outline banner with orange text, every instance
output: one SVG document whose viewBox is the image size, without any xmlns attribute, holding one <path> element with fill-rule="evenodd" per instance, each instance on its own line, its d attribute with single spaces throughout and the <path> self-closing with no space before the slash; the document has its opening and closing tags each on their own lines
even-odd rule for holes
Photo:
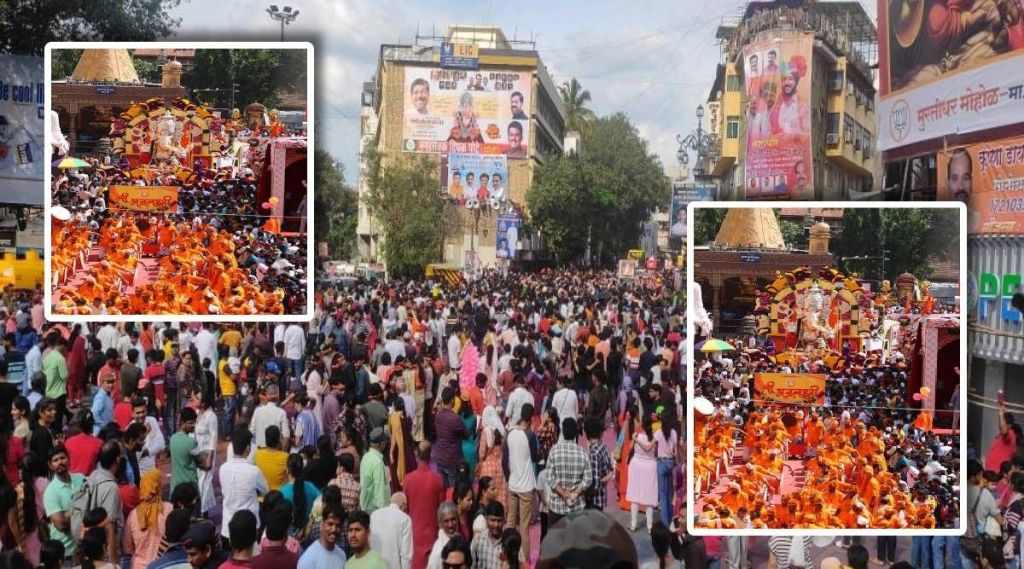
<svg viewBox="0 0 1024 569">
<path fill-rule="evenodd" d="M 767 403 L 773 403 L 787 405 L 824 405 L 825 384 L 826 374 L 756 373 L 754 379 L 754 398 Z"/>
<path fill-rule="evenodd" d="M 937 156 L 937 199 L 963 201 L 968 205 L 968 234 L 1024 234 L 1024 136 L 991 141 L 940 151 Z"/>
<path fill-rule="evenodd" d="M 130 185 L 124 186 L 112 185 L 109 189 L 109 203 L 111 208 L 150 212 L 176 212 L 178 201 L 178 188 L 174 186 L 138 186 Z"/>
</svg>

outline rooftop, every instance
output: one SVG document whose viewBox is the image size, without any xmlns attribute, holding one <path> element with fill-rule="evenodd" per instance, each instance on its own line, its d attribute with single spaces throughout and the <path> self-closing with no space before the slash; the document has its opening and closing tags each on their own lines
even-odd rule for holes
<svg viewBox="0 0 1024 569">
<path fill-rule="evenodd" d="M 780 215 L 783 217 L 803 217 L 809 215 L 815 218 L 832 219 L 842 219 L 844 212 L 843 208 L 782 208 Z"/>
<path fill-rule="evenodd" d="M 133 55 L 142 58 L 156 58 L 163 54 L 166 58 L 187 59 L 192 59 L 195 57 L 196 49 L 167 49 L 147 48 L 133 49 Z"/>
</svg>

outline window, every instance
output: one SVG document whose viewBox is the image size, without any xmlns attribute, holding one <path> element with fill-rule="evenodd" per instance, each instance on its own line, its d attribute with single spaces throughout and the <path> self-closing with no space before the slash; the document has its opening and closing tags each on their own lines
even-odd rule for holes
<svg viewBox="0 0 1024 569">
<path fill-rule="evenodd" d="M 834 134 L 838 135 L 839 131 L 840 122 L 840 117 L 839 113 L 828 113 L 827 118 L 827 134 Z"/>
<path fill-rule="evenodd" d="M 731 75 L 727 75 L 726 87 L 727 91 L 732 92 L 737 92 L 741 90 L 740 82 L 740 78 L 736 73 Z"/>
<path fill-rule="evenodd" d="M 739 116 L 728 116 L 726 122 L 726 137 L 729 139 L 737 139 L 739 131 Z"/>
</svg>

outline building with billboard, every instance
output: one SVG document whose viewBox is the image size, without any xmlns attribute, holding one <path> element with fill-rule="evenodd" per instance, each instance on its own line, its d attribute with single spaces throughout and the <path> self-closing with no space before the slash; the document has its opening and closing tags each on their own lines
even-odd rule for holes
<svg viewBox="0 0 1024 569">
<path fill-rule="evenodd" d="M 708 131 L 717 134 L 713 149 L 701 169 L 719 182 L 719 199 L 825 200 L 864 199 L 879 185 L 875 109 L 874 65 L 877 58 L 877 30 L 858 1 L 808 2 L 788 0 L 749 2 L 735 24 L 720 26 L 716 35 L 721 45 L 721 59 L 708 99 Z"/>
<path fill-rule="evenodd" d="M 1022 329 L 1021 263 L 1024 247 L 1024 161 L 1024 75 L 1024 5 L 1016 1 L 952 3 L 901 2 L 878 0 L 879 32 L 879 147 L 883 152 L 888 197 L 895 199 L 930 199 L 963 201 L 968 207 L 968 253 L 967 300 L 969 315 L 968 430 L 977 448 L 984 448 L 997 432 L 997 393 L 1003 391 L 1011 411 L 1020 411 L 1024 402 L 1024 387 L 1012 380 L 1024 372 L 1024 335 Z"/>
<path fill-rule="evenodd" d="M 519 231 L 535 166 L 547 156 L 562 152 L 565 129 L 561 98 L 532 42 L 509 40 L 498 27 L 452 25 L 444 37 L 418 37 L 415 45 L 382 45 L 375 76 L 363 89 L 361 128 L 363 146 L 376 142 L 386 161 L 399 159 L 406 154 L 425 154 L 438 158 L 439 188 L 455 221 L 455 230 L 445 238 L 442 262 L 467 267 L 482 267 L 538 261 L 543 240 Z M 357 229 L 360 256 L 375 261 L 384 232 L 364 205 L 360 205 Z M 365 178 L 365 159 L 360 158 L 361 179 Z M 360 182 L 359 192 L 365 196 L 366 183 Z"/>
</svg>

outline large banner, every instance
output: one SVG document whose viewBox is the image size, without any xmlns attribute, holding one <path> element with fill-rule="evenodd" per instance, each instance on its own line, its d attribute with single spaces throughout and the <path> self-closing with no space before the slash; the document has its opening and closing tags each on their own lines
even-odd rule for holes
<svg viewBox="0 0 1024 569">
<path fill-rule="evenodd" d="M 109 189 L 109 207 L 134 211 L 157 212 L 176 212 L 178 204 L 178 188 L 174 186 L 158 186 L 112 185 Z"/>
<path fill-rule="evenodd" d="M 814 199 L 811 134 L 811 70 L 813 35 L 789 38 L 777 38 L 749 44 L 743 50 L 748 103 L 747 118 L 744 189 L 746 198 L 765 198 L 807 200 Z"/>
<path fill-rule="evenodd" d="M 687 204 L 696 201 L 712 201 L 715 197 L 715 188 L 711 186 L 683 183 L 674 185 L 670 209 L 669 232 L 669 245 L 671 249 L 680 249 L 686 236 L 687 226 Z"/>
<path fill-rule="evenodd" d="M 968 205 L 968 234 L 1024 234 L 1024 137 L 1017 137 L 951 149 L 938 153 L 937 170 L 937 199 L 963 201 Z"/>
<path fill-rule="evenodd" d="M 754 398 L 762 402 L 789 405 L 824 405 L 826 374 L 756 373 L 754 377 Z"/>
<path fill-rule="evenodd" d="M 0 54 L 0 203 L 28 205 L 42 207 L 44 192 L 44 162 L 48 159 L 44 150 L 44 107 L 43 58 Z"/>
<path fill-rule="evenodd" d="M 521 219 L 517 216 L 511 215 L 502 215 L 497 217 L 496 246 L 496 257 L 500 259 L 514 260 L 519 246 L 519 236 L 521 223 Z"/>
<path fill-rule="evenodd" d="M 506 155 L 491 155 L 451 153 L 446 160 L 442 160 L 442 193 L 452 200 L 456 201 L 461 205 L 485 205 L 495 208 L 500 207 L 507 198 L 508 169 Z"/>
<path fill-rule="evenodd" d="M 1024 66 L 1024 3 L 1014 0 L 959 2 L 926 2 L 922 0 L 878 0 L 879 30 L 879 81 L 881 100 L 879 107 L 879 149 L 887 150 L 948 135 L 980 131 L 1024 121 L 1024 84 L 1020 71 Z"/>
<path fill-rule="evenodd" d="M 409 152 L 436 153 L 501 154 L 514 159 L 527 158 L 529 150 L 529 116 L 532 75 L 529 71 L 502 72 L 481 70 L 476 72 L 428 67 L 405 67 L 403 149 Z"/>
</svg>

